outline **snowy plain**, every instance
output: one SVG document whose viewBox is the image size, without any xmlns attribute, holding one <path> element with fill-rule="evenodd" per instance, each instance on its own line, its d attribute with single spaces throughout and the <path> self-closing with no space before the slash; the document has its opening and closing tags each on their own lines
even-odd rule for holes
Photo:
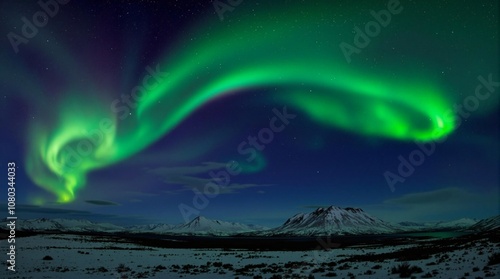
<svg viewBox="0 0 500 279">
<path fill-rule="evenodd" d="M 107 237 L 66 234 L 41 234 L 16 238 L 16 272 L 8 271 L 6 261 L 0 273 L 0 278 L 332 278 L 400 278 L 398 274 L 391 274 L 391 268 L 404 263 L 398 259 L 384 259 L 384 255 L 375 261 L 356 260 L 355 256 L 375 256 L 420 247 L 427 244 L 435 245 L 440 240 L 426 240 L 404 245 L 364 246 L 336 248 L 329 250 L 289 251 L 256 251 L 229 249 L 179 249 L 144 246 Z M 411 274 L 417 278 L 499 278 L 500 264 L 487 266 L 489 256 L 500 250 L 500 242 L 493 243 L 486 238 L 458 245 L 451 251 L 437 252 L 426 259 L 407 261 L 410 265 L 420 267 L 422 272 Z M 0 247 L 7 248 L 7 240 L 1 239 Z"/>
</svg>

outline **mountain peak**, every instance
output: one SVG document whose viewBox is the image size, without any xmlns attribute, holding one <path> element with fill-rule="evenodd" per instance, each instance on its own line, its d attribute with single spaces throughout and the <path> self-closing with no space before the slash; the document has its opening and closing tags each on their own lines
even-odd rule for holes
<svg viewBox="0 0 500 279">
<path fill-rule="evenodd" d="M 360 208 L 349 207 L 343 208 L 337 206 L 331 205 L 333 206 L 325 207 L 318 207 L 313 213 L 319 214 L 320 213 L 338 211 L 346 211 L 354 213 L 364 213 L 364 211 Z"/>
<path fill-rule="evenodd" d="M 351 207 L 343 208 L 336 206 L 331 206 L 327 207 L 320 207 L 310 213 L 300 213 L 287 220 L 283 225 L 275 229 L 275 233 L 306 235 L 312 235 L 351 234 L 359 234 L 382 233 L 393 232 L 394 228 L 389 224 L 377 218 L 370 216 L 361 209 Z"/>
<path fill-rule="evenodd" d="M 337 210 L 342 208 L 335 206 L 331 205 L 333 206 L 323 207 L 319 207 L 314 210 L 313 213 L 321 213 L 329 211 L 332 211 Z"/>
<path fill-rule="evenodd" d="M 209 220 L 209 219 L 200 215 L 200 216 L 195 217 L 192 221 L 205 221 Z"/>
</svg>

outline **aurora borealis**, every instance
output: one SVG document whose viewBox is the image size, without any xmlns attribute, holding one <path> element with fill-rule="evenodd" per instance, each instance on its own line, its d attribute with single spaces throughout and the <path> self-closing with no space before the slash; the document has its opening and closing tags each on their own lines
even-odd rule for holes
<svg viewBox="0 0 500 279">
<path fill-rule="evenodd" d="M 343 42 L 352 43 L 356 26 L 362 27 L 372 19 L 370 12 L 385 9 L 388 1 L 359 3 L 323 1 L 307 4 L 297 1 L 265 3 L 246 1 L 225 14 L 222 22 L 210 2 L 175 4 L 151 1 L 107 1 L 101 4 L 81 2 L 65 4 L 28 43 L 19 45 L 19 53 L 14 53 L 7 39 L 1 54 L 5 120 L 20 113 L 11 129 L 4 146 L 15 143 L 16 148 L 6 148 L 5 154 L 23 164 L 29 190 L 24 197 L 26 204 L 42 206 L 52 205 L 88 211 L 86 200 L 109 200 L 132 208 L 145 198 L 125 197 L 126 192 L 149 193 L 156 199 L 140 210 L 156 211 L 156 206 L 167 200 L 175 209 L 178 203 L 190 198 L 191 190 L 205 183 L 207 171 L 216 170 L 219 162 L 237 160 L 244 168 L 229 196 L 246 196 L 244 204 L 250 209 L 251 196 L 278 196 L 284 191 L 271 189 L 287 188 L 290 198 L 283 204 L 377 204 L 389 199 L 398 199 L 388 190 L 382 172 L 397 167 L 397 155 L 409 153 L 417 142 L 428 142 L 446 138 L 412 180 L 399 188 L 397 196 L 451 189 L 488 196 L 498 190 L 494 159 L 498 154 L 498 91 L 481 103 L 464 125 L 457 127 L 456 105 L 475 92 L 479 76 L 498 78 L 498 35 L 491 21 L 499 19 L 490 10 L 499 4 L 491 2 L 486 7 L 470 3 L 470 10 L 492 16 L 469 16 L 451 4 L 429 4 L 400 1 L 403 10 L 348 63 L 339 46 Z M 249 165 L 237 150 L 238 143 L 262 128 L 273 109 L 283 107 L 297 114 L 297 119 L 261 152 L 256 166 Z M 21 15 L 32 15 L 39 7 L 34 3 L 4 4 L 4 33 L 21 31 Z M 463 180 L 457 170 L 442 169 L 451 164 L 464 171 L 467 167 L 466 145 L 480 155 L 479 164 L 486 167 Z M 239 202 L 227 200 L 222 194 L 208 210 L 228 208 Z M 376 187 L 365 192 L 367 196 L 354 198 L 357 187 Z M 456 18 L 441 18 L 442 10 L 457 14 Z M 333 200 L 320 199 L 317 192 L 328 192 Z M 376 196 L 378 201 L 367 199 L 372 191 L 385 193 Z M 259 185 L 266 185 L 256 194 L 248 194 Z M 319 178 L 311 178 L 310 167 L 314 169 Z M 155 198 L 173 192 L 168 198 Z"/>
</svg>

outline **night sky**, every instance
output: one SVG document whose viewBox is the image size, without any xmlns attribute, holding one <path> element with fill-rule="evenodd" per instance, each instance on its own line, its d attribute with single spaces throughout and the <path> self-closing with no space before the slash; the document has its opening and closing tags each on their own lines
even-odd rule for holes
<svg viewBox="0 0 500 279">
<path fill-rule="evenodd" d="M 386 221 L 430 221 L 489 217 L 499 213 L 499 140 L 498 95 L 500 91 L 498 25 L 498 1 L 379 1 L 94 1 L 34 1 L 2 1 L 0 8 L 1 32 L 5 34 L 0 51 L 2 116 L 2 164 L 16 162 L 16 209 L 22 218 L 80 218 L 123 225 L 154 223 L 180 223 L 200 215 L 219 220 L 277 226 L 296 213 L 330 205 L 358 207 Z M 6 207 L 7 195 L 1 205 Z"/>
</svg>

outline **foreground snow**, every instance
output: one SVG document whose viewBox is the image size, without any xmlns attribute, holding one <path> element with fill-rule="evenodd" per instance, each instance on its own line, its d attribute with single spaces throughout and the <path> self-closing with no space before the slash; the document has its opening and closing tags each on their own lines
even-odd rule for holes
<svg viewBox="0 0 500 279">
<path fill-rule="evenodd" d="M 396 259 L 384 260 L 378 262 L 350 260 L 356 255 L 363 256 L 378 255 L 418 246 L 420 243 L 396 246 L 373 247 L 365 246 L 335 249 L 328 251 L 259 251 L 208 249 L 171 249 L 148 247 L 95 236 L 64 235 L 38 235 L 16 239 L 16 270 L 15 274 L 4 267 L 0 273 L 0 278 L 180 278 L 261 278 L 253 276 L 262 275 L 264 279 L 276 275 L 291 275 L 283 278 L 307 278 L 311 273 L 316 278 L 324 278 L 335 273 L 337 278 L 359 278 L 398 278 L 399 276 L 390 273 L 392 267 L 402 263 Z M 428 259 L 408 262 L 421 268 L 424 272 L 414 275 L 421 279 L 427 272 L 434 275 L 430 278 L 461 278 L 467 273 L 466 278 L 483 278 L 489 274 L 495 278 L 500 272 L 500 264 L 494 265 L 488 270 L 482 270 L 487 264 L 489 255 L 499 250 L 499 244 L 482 240 L 471 243 L 465 243 L 452 252 L 437 253 Z M 6 240 L 0 240 L 1 247 L 7 247 Z M 53 260 L 42 260 L 46 256 L 50 256 Z"/>
</svg>

